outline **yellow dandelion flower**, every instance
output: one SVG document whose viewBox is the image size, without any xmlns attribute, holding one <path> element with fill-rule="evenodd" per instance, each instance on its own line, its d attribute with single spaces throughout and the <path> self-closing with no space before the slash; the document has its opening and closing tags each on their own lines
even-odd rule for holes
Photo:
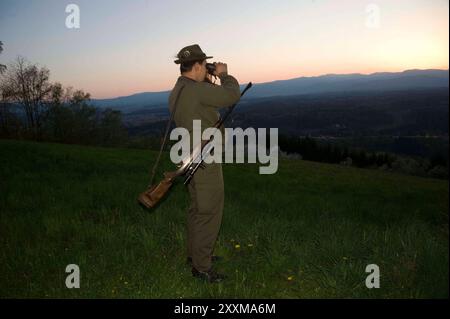
<svg viewBox="0 0 450 319">
<path fill-rule="evenodd" d="M 288 281 L 292 281 L 294 277 L 292 276 L 288 276 L 287 279 Z"/>
<path fill-rule="evenodd" d="M 239 249 L 240 247 L 239 243 L 238 245 L 237 243 L 235 246 L 236 249 Z"/>
</svg>

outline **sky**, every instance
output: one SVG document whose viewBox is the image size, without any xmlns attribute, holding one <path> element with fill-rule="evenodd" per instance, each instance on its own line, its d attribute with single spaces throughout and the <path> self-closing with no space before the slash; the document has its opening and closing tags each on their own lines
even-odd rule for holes
<svg viewBox="0 0 450 319">
<path fill-rule="evenodd" d="M 210 62 L 219 61 L 228 63 L 228 71 L 242 83 L 260 83 L 306 76 L 314 76 L 333 73 L 345 74 L 352 73 L 395 72 L 410 69 L 448 69 L 449 53 L 449 0 L 383 0 L 375 1 L 353 0 L 247 0 L 243 1 L 131 0 L 0 0 L 0 37 L 4 50 L 0 57 L 0 63 L 8 64 L 20 55 L 32 62 L 50 69 L 52 81 L 89 92 L 92 98 L 109 98 L 137 93 L 171 90 L 179 74 L 179 66 L 173 63 L 176 55 L 182 47 L 198 43 L 206 54 L 214 57 Z M 66 28 L 66 6 L 70 4 L 76 4 L 80 11 L 80 28 Z"/>
</svg>

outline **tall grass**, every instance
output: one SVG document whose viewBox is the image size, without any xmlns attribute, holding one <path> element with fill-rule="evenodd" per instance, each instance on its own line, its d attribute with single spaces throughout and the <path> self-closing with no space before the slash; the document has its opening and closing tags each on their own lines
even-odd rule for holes
<svg viewBox="0 0 450 319">
<path fill-rule="evenodd" d="M 153 151 L 0 140 L 0 297 L 125 298 L 442 298 L 448 297 L 448 181 L 424 178 L 304 161 L 281 160 L 278 172 L 273 175 L 259 175 L 257 164 L 224 164 L 226 199 L 223 222 L 215 253 L 225 257 L 216 267 L 230 277 L 222 284 L 210 285 L 193 278 L 186 263 L 186 215 L 189 202 L 186 189 L 180 184 L 175 186 L 166 200 L 155 211 L 146 211 L 137 204 L 135 197 L 146 188 L 149 177 L 149 168 L 156 156 Z M 65 268 L 68 264 L 78 264 L 81 272 L 81 289 L 67 289 Z M 373 262 L 381 268 L 380 289 L 367 289 L 365 267 Z M 159 173 L 174 168 L 166 156 Z"/>
</svg>

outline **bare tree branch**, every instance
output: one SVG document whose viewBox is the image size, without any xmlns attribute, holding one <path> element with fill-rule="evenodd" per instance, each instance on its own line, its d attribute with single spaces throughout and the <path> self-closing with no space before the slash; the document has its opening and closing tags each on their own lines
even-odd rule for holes
<svg viewBox="0 0 450 319">
<path fill-rule="evenodd" d="M 38 66 L 30 63 L 24 58 L 19 56 L 11 66 L 9 67 L 1 84 L 2 90 L 4 96 L 21 105 L 26 115 L 28 129 L 32 131 L 35 137 L 39 138 L 43 121 L 47 113 L 48 106 L 51 99 L 51 89 L 52 85 L 49 81 L 50 72 L 47 68 Z"/>
</svg>

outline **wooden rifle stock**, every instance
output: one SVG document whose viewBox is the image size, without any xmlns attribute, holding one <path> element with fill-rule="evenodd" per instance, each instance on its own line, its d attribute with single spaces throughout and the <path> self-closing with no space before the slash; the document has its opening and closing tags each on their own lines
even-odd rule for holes
<svg viewBox="0 0 450 319">
<path fill-rule="evenodd" d="M 148 208 L 152 208 L 156 206 L 158 202 L 162 199 L 169 190 L 173 183 L 176 177 L 178 176 L 177 171 L 173 172 L 164 172 L 164 179 L 158 184 L 152 186 L 145 191 L 139 195 L 138 200 L 141 204 Z"/>
</svg>

